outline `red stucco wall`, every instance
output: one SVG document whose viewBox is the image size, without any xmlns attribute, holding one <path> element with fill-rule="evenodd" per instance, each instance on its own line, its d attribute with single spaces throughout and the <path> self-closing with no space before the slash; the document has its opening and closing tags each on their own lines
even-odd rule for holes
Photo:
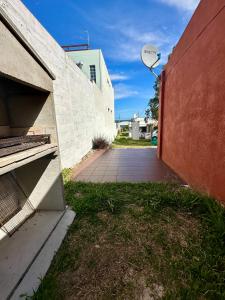
<svg viewBox="0 0 225 300">
<path fill-rule="evenodd" d="M 195 188 L 211 195 L 225 203 L 225 0 L 202 0 L 200 4 L 174 51 L 165 69 L 165 73 L 164 94 L 162 90 L 161 109 L 161 118 L 162 122 L 160 151 L 162 160 L 181 176 L 186 182 Z"/>
</svg>

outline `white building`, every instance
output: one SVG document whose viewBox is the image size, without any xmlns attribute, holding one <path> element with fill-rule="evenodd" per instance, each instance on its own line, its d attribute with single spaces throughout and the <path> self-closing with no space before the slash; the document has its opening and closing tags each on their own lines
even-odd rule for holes
<svg viewBox="0 0 225 300">
<path fill-rule="evenodd" d="M 106 88 L 109 89 L 113 90 L 112 84 L 102 52 L 100 49 L 86 49 L 82 50 L 71 50 L 67 51 L 68 56 L 73 60 L 82 71 L 89 79 L 90 81 L 94 83 L 102 90 Z"/>
<path fill-rule="evenodd" d="M 152 131 L 153 133 L 153 128 L 158 126 L 158 121 L 153 119 L 148 119 L 146 122 L 146 119 L 142 117 L 137 117 L 135 114 L 134 116 L 131 120 L 129 127 L 129 136 L 135 139 L 143 138 L 147 139 L 151 139 Z"/>
</svg>

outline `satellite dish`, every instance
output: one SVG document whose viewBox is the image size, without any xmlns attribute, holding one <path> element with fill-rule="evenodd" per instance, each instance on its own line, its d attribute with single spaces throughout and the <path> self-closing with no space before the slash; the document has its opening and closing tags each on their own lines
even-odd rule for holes
<svg viewBox="0 0 225 300">
<path fill-rule="evenodd" d="M 158 52 L 158 50 L 155 46 L 151 45 L 145 45 L 142 49 L 141 53 L 141 57 L 142 61 L 147 67 L 151 69 L 157 67 L 159 65 L 160 55 Z"/>
</svg>

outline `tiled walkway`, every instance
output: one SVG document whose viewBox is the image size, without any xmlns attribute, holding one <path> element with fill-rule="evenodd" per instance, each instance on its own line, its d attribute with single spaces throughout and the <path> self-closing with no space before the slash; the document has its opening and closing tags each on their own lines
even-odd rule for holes
<svg viewBox="0 0 225 300">
<path fill-rule="evenodd" d="M 175 173 L 170 170 L 164 163 L 157 159 L 157 149 L 153 148 L 146 149 L 113 149 L 106 152 L 92 163 L 75 176 L 74 181 L 97 182 L 147 182 L 151 181 L 176 182 L 181 182 L 181 180 L 177 177 Z"/>
</svg>

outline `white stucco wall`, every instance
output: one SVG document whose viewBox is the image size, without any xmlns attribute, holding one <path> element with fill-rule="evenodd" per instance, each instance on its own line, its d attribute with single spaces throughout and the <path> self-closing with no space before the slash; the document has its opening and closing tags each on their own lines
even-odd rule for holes
<svg viewBox="0 0 225 300">
<path fill-rule="evenodd" d="M 96 75 L 96 83 L 99 88 L 101 88 L 101 79 L 100 60 L 100 52 L 102 52 L 98 49 L 88 49 L 90 50 L 76 51 L 71 51 L 66 54 L 76 63 L 81 62 L 83 63 L 82 69 L 81 69 L 84 74 L 90 79 L 90 65 L 95 65 Z"/>
<path fill-rule="evenodd" d="M 63 168 L 72 166 L 81 160 L 82 157 L 91 149 L 92 143 L 92 139 L 96 136 L 104 136 L 111 141 L 116 133 L 116 129 L 114 121 L 114 100 L 113 89 L 102 89 L 102 91 L 94 84 L 90 82 L 82 72 L 38 21 L 23 4 L 20 0 L 0 0 L 0 9 L 4 12 L 20 33 L 34 49 L 55 76 L 57 80 L 53 81 L 54 97 L 59 143 L 62 164 Z"/>
<path fill-rule="evenodd" d="M 112 86 L 111 80 L 106 65 L 102 52 L 100 49 L 88 49 L 90 50 L 77 51 L 73 51 L 67 52 L 68 56 L 77 64 L 78 62 L 82 62 L 83 64 L 81 69 L 84 74 L 90 79 L 90 65 L 95 65 L 96 73 L 96 84 L 101 90 L 104 89 L 111 88 Z"/>
</svg>

